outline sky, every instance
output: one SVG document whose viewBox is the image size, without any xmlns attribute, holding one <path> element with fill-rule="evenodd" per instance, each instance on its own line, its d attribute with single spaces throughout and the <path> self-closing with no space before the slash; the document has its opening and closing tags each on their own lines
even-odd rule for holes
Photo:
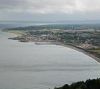
<svg viewBox="0 0 100 89">
<path fill-rule="evenodd" d="M 81 21 L 90 20 L 100 20 L 100 0 L 0 0 L 0 21 L 4 20 L 7 21 L 5 20 L 15 21 L 13 20 L 18 21 L 76 21 L 76 20 L 78 21 L 83 20 Z"/>
</svg>

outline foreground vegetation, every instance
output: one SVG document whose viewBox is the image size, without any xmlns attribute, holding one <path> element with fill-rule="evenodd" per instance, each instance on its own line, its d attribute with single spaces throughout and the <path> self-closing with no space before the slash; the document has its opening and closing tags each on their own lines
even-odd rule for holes
<svg viewBox="0 0 100 89">
<path fill-rule="evenodd" d="M 100 78 L 98 79 L 94 79 L 90 80 L 90 79 L 84 82 L 84 81 L 77 82 L 75 83 L 70 84 L 72 85 L 65 84 L 64 86 L 57 88 L 54 89 L 100 89 Z"/>
</svg>

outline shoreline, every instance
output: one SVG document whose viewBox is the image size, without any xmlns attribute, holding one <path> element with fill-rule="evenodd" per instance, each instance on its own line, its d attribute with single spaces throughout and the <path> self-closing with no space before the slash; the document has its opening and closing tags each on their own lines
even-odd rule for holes
<svg viewBox="0 0 100 89">
<path fill-rule="evenodd" d="M 79 52 L 81 52 L 86 55 L 92 58 L 98 62 L 100 63 L 100 58 L 96 57 L 96 56 L 88 52 L 84 49 L 77 47 L 74 45 L 68 44 L 64 44 L 60 42 L 52 42 L 53 45 L 57 45 L 70 48 L 75 50 Z"/>
<path fill-rule="evenodd" d="M 59 45 L 59 46 L 67 47 L 75 50 L 81 52 L 86 55 L 92 58 L 96 61 L 100 63 L 100 58 L 99 57 L 97 57 L 91 53 L 84 49 L 71 44 L 64 44 L 65 43 L 57 42 L 55 41 L 55 42 L 53 42 L 52 41 L 50 42 L 50 41 L 31 41 L 31 42 L 34 42 L 36 45 L 45 45 L 45 44 L 48 44 L 48 45 Z M 14 34 L 14 37 L 18 37 L 21 36 L 21 33 L 19 34 L 16 33 L 16 32 L 8 32 L 12 34 Z M 19 42 L 22 42 L 22 41 L 18 40 Z M 14 39 L 11 39 L 14 40 Z M 9 38 L 8 38 L 9 39 Z M 23 41 L 24 42 L 24 41 Z M 27 41 L 28 42 L 28 41 Z M 42 44 L 41 44 L 42 43 Z"/>
<path fill-rule="evenodd" d="M 81 48 L 75 46 L 67 45 L 62 44 L 62 46 L 70 48 L 83 53 L 84 54 L 94 59 L 95 60 L 100 63 L 100 58 L 97 57 L 91 53 L 88 52 Z"/>
</svg>

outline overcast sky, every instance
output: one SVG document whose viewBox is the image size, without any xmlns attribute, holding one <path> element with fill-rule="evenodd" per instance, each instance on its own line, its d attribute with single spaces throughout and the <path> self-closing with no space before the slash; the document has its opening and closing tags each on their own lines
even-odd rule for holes
<svg viewBox="0 0 100 89">
<path fill-rule="evenodd" d="M 100 20 L 100 0 L 0 0 L 0 20 L 26 20 L 31 21 L 29 20 L 34 21 L 61 21 L 78 20 Z"/>
</svg>

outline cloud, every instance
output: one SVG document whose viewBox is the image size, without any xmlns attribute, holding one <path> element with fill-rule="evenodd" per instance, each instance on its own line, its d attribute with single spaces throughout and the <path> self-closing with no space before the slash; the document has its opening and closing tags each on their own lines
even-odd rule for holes
<svg viewBox="0 0 100 89">
<path fill-rule="evenodd" d="M 55 20 L 82 20 L 87 19 L 85 20 L 90 19 L 100 19 L 100 0 L 0 0 L 0 20 L 36 20 L 34 21 L 41 20 L 39 21 L 44 20 L 48 20 L 46 21 Z"/>
<path fill-rule="evenodd" d="M 37 14 L 37 13 L 40 14 L 45 14 L 60 13 L 71 14 L 79 12 L 78 13 L 96 12 L 99 12 L 100 10 L 100 0 L 0 0 L 0 12 L 10 12 L 15 13 L 13 12 L 20 13 L 24 13 L 22 12 Z"/>
</svg>

